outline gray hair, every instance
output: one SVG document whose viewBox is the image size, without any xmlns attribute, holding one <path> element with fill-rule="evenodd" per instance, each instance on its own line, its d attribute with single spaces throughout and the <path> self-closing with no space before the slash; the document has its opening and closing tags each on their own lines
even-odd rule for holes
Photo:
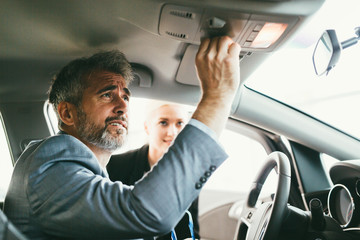
<svg viewBox="0 0 360 240">
<path fill-rule="evenodd" d="M 113 51 L 99 52 L 87 58 L 81 58 L 73 60 L 60 70 L 60 71 L 53 79 L 52 84 L 48 92 L 48 98 L 56 113 L 59 121 L 59 129 L 62 123 L 57 110 L 59 103 L 65 101 L 73 104 L 80 108 L 84 90 L 87 88 L 87 84 L 84 78 L 86 76 L 94 71 L 106 71 L 119 74 L 124 78 L 128 86 L 133 79 L 133 72 L 130 64 L 123 53 L 117 50 L 111 50 Z"/>
</svg>

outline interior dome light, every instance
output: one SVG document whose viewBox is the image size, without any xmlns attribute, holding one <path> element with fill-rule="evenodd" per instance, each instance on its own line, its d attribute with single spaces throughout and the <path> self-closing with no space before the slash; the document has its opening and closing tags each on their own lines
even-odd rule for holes
<svg viewBox="0 0 360 240">
<path fill-rule="evenodd" d="M 277 41 L 287 28 L 288 24 L 282 23 L 276 23 L 268 22 L 264 24 L 264 25 L 253 41 L 250 47 L 255 48 L 267 48 Z"/>
</svg>

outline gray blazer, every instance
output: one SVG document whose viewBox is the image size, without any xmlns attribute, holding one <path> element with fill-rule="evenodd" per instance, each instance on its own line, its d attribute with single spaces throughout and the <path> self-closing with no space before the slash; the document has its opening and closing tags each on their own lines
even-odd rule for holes
<svg viewBox="0 0 360 240">
<path fill-rule="evenodd" d="M 127 186 L 118 181 L 112 183 L 105 170 L 101 168 L 95 156 L 89 148 L 77 139 L 69 135 L 61 134 L 30 144 L 20 157 L 15 166 L 13 175 L 4 205 L 4 211 L 12 222 L 31 239 L 129 239 L 144 238 L 168 232 L 175 226 L 191 203 L 198 195 L 203 184 L 211 173 L 228 157 L 215 140 L 202 130 L 194 126 L 190 122 L 178 136 L 175 142 L 163 159 L 141 180 L 133 186 Z"/>
</svg>

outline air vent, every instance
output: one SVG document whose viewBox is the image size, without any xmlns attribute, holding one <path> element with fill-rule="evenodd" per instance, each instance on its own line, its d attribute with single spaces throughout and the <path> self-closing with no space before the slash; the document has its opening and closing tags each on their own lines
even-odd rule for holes
<svg viewBox="0 0 360 240">
<path fill-rule="evenodd" d="M 175 16 L 184 18 L 189 19 L 193 19 L 195 16 L 195 14 L 191 12 L 183 11 L 172 10 L 171 12 L 170 10 L 170 14 Z"/>
<path fill-rule="evenodd" d="M 160 35 L 166 36 L 183 42 L 193 42 L 195 38 L 199 28 L 203 9 L 199 8 L 186 7 L 170 5 L 165 5 L 162 9 L 159 26 L 159 31 Z"/>
<path fill-rule="evenodd" d="M 166 35 L 167 34 L 170 36 L 183 39 L 187 39 L 187 35 L 186 34 L 178 33 L 177 33 L 166 31 Z"/>
</svg>

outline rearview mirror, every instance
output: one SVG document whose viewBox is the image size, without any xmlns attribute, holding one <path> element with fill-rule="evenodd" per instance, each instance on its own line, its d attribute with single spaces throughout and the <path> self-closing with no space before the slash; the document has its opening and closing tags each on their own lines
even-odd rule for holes
<svg viewBox="0 0 360 240">
<path fill-rule="evenodd" d="M 318 41 L 315 48 L 313 55 L 313 63 L 315 70 L 316 74 L 319 76 L 330 71 L 334 67 L 338 61 L 340 57 L 341 50 L 341 46 L 338 40 L 335 30 L 326 30 L 322 35 Z"/>
</svg>

